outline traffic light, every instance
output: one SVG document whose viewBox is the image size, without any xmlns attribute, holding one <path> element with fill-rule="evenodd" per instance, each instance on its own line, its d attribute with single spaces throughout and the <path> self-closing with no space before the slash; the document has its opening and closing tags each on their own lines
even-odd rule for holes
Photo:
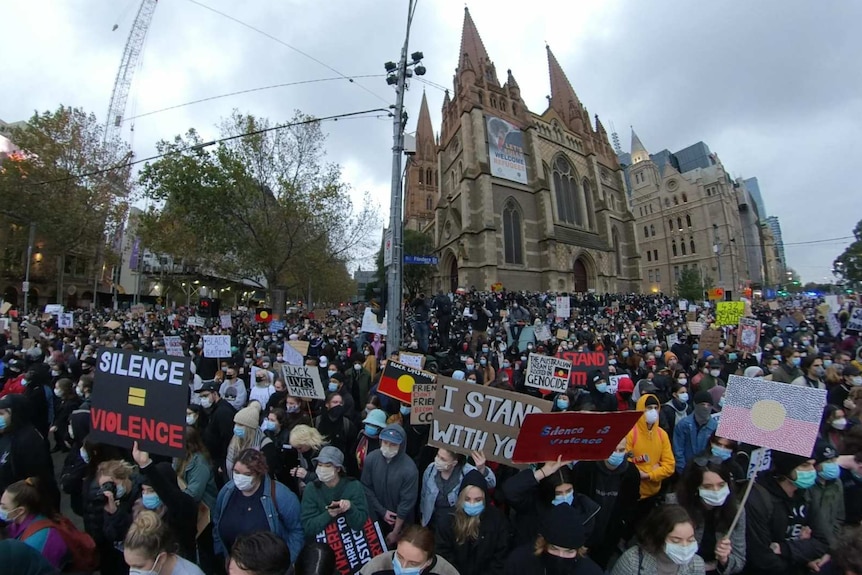
<svg viewBox="0 0 862 575">
<path fill-rule="evenodd" d="M 213 311 L 213 300 L 210 298 L 201 298 L 198 303 L 197 310 L 197 315 L 201 317 L 212 317 Z"/>
<path fill-rule="evenodd" d="M 373 310 L 376 317 L 377 322 L 382 324 L 384 322 L 386 311 L 388 299 L 388 286 L 385 282 L 382 288 L 379 289 L 380 296 L 378 300 L 378 306 Z"/>
</svg>

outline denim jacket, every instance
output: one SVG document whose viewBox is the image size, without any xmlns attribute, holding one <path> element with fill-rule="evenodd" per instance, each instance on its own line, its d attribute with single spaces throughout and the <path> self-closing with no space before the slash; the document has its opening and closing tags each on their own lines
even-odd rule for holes
<svg viewBox="0 0 862 575">
<path fill-rule="evenodd" d="M 433 462 L 428 466 L 423 474 L 420 504 L 421 522 L 422 526 L 427 526 L 430 521 L 435 509 L 435 503 L 440 492 L 435 480 L 436 470 Z M 454 489 L 447 494 L 447 500 L 450 506 L 454 507 L 457 501 L 460 491 L 461 481 L 458 482 Z M 496 478 L 492 470 L 486 466 L 484 476 L 489 489 L 496 487 Z M 468 473 L 476 468 L 469 463 L 465 463 L 460 470 L 461 479 Z"/>
</svg>

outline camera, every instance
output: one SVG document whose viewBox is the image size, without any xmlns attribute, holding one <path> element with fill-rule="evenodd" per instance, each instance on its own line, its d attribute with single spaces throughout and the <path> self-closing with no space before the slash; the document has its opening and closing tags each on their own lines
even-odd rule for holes
<svg viewBox="0 0 862 575">
<path fill-rule="evenodd" d="M 110 492 L 116 498 L 117 491 L 116 485 L 113 481 L 108 481 L 100 485 L 100 492 Z"/>
</svg>

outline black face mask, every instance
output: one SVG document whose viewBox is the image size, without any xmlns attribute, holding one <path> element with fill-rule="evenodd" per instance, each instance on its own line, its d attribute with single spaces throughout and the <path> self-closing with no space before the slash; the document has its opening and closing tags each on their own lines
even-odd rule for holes
<svg viewBox="0 0 862 575">
<path fill-rule="evenodd" d="M 344 413 L 344 405 L 340 405 L 327 409 L 327 415 L 330 419 L 334 421 L 342 417 Z"/>
<path fill-rule="evenodd" d="M 541 561 L 547 575 L 572 575 L 576 572 L 577 558 L 565 558 L 552 555 L 546 551 L 541 555 Z"/>
</svg>

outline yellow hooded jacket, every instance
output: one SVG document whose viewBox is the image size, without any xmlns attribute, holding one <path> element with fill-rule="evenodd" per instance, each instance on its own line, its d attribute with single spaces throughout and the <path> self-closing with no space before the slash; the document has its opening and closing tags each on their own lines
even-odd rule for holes
<svg viewBox="0 0 862 575">
<path fill-rule="evenodd" d="M 638 470 L 648 474 L 650 479 L 641 479 L 640 488 L 640 498 L 644 499 L 658 494 L 663 480 L 668 478 L 673 474 L 675 467 L 675 461 L 670 440 L 666 432 L 661 428 L 657 422 L 649 429 L 644 413 L 626 437 L 626 450 L 633 454 L 632 459 Z M 645 394 L 640 397 L 637 403 L 637 411 L 645 412 L 647 398 L 658 400 L 654 394 Z"/>
</svg>

